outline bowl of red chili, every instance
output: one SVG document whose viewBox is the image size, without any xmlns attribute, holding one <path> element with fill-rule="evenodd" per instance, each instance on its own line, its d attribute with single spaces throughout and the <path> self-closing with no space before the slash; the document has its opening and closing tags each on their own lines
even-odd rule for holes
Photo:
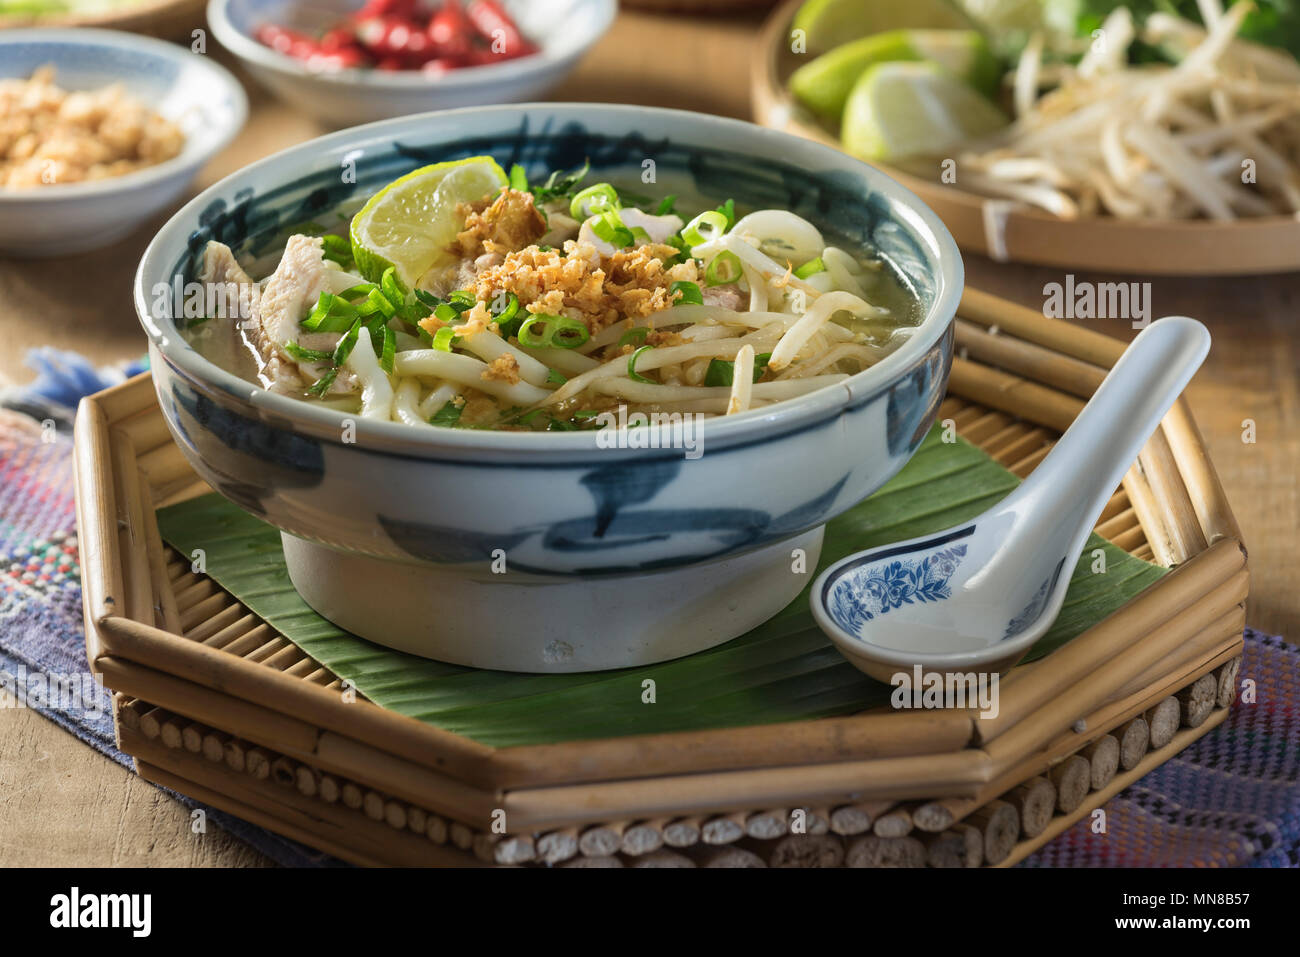
<svg viewBox="0 0 1300 957">
<path fill-rule="evenodd" d="M 612 24 L 617 0 L 311 0 L 209 0 L 208 17 L 213 33 L 272 93 L 329 127 L 341 127 L 436 109 L 522 101 L 538 97 L 560 82 Z"/>
</svg>

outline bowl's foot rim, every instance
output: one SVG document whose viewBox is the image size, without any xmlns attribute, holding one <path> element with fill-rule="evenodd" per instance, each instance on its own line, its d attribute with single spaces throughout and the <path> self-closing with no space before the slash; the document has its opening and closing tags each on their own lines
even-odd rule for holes
<svg viewBox="0 0 1300 957">
<path fill-rule="evenodd" d="M 797 597 L 814 575 L 822 545 L 825 526 L 737 555 L 699 564 L 638 574 L 541 580 L 534 576 L 486 575 L 387 560 L 336 550 L 281 532 L 291 582 L 307 604 L 334 624 L 369 641 L 418 656 L 479 668 L 534 673 L 603 671 L 662 662 L 715 647 L 764 623 Z"/>
</svg>

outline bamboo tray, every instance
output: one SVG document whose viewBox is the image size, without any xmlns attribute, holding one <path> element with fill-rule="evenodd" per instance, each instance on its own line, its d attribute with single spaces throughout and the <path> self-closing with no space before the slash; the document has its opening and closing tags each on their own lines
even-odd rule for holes
<svg viewBox="0 0 1300 957">
<path fill-rule="evenodd" d="M 1300 268 L 1300 220 L 1286 216 L 1248 218 L 1227 224 L 1202 221 L 1121 220 L 1107 216 L 1066 220 L 1038 210 L 940 184 L 937 178 L 927 179 L 881 164 L 873 164 L 920 197 L 939 215 L 963 251 L 980 253 L 1001 260 L 1071 268 L 1162 275 L 1251 275 L 1290 271 Z M 755 121 L 841 149 L 839 140 L 788 94 L 787 79 L 808 58 L 790 52 L 790 27 L 801 0 L 788 0 L 767 19 L 751 67 L 751 87 Z"/>
<path fill-rule="evenodd" d="M 336 676 L 271 629 L 159 539 L 153 509 L 207 492 L 170 438 L 147 374 L 83 401 L 76 425 L 76 469 L 89 662 L 115 694 L 118 739 L 143 776 L 346 859 L 364 864 L 541 863 L 572 865 L 707 866 L 1013 863 L 1227 717 L 1241 651 L 1248 575 L 1240 534 L 1184 400 L 1175 406 L 1103 512 L 1097 531 L 1123 549 L 1174 570 L 1069 644 L 1003 678 L 999 714 L 991 719 L 968 711 L 874 712 L 784 724 L 497 748 L 488 747 L 357 699 Z M 941 418 L 1022 478 L 1042 459 L 1123 350 L 1123 343 L 968 289 L 957 322 L 958 349 Z"/>
</svg>

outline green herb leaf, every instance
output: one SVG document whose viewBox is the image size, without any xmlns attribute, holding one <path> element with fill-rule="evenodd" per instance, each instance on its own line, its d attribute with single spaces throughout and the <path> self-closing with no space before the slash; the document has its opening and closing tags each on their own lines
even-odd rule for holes
<svg viewBox="0 0 1300 957">
<path fill-rule="evenodd" d="M 802 279 L 806 279 L 811 276 L 827 270 L 825 264 L 821 258 L 817 257 L 804 263 L 794 270 L 793 275 L 797 278 Z"/>
<path fill-rule="evenodd" d="M 702 292 L 696 283 L 682 280 L 673 282 L 670 286 L 670 298 L 680 292 L 681 296 L 676 300 L 676 304 L 703 304 Z"/>
<path fill-rule="evenodd" d="M 456 406 L 452 401 L 448 401 L 429 420 L 431 425 L 449 427 L 454 426 L 459 422 L 464 406 Z"/>
<path fill-rule="evenodd" d="M 731 386 L 734 381 L 734 361 L 712 359 L 707 367 L 703 385 L 708 386 Z M 753 381 L 757 383 L 766 369 L 770 358 L 771 353 L 762 353 L 755 356 L 753 372 Z"/>
<path fill-rule="evenodd" d="M 292 341 L 286 341 L 283 345 L 285 352 L 298 361 L 309 362 L 317 362 L 332 359 L 332 352 L 308 349 Z"/>
</svg>

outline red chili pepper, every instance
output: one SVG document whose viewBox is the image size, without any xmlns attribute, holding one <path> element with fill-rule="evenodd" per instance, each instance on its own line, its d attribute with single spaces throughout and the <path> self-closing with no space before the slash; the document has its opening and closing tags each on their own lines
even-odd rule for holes
<svg viewBox="0 0 1300 957">
<path fill-rule="evenodd" d="M 323 50 L 329 52 L 335 52 L 347 49 L 353 49 L 358 46 L 354 31 L 345 27 L 337 27 L 327 31 L 322 37 L 318 46 Z"/>
<path fill-rule="evenodd" d="M 314 54 L 320 52 L 320 48 L 313 39 L 305 35 L 274 24 L 267 24 L 258 28 L 257 35 L 258 40 L 275 51 L 304 61 Z"/>
<path fill-rule="evenodd" d="M 465 15 L 479 35 L 490 44 L 489 50 L 499 59 L 509 59 L 537 52 L 537 47 L 523 36 L 514 22 L 495 0 L 470 0 L 465 11 Z"/>
<path fill-rule="evenodd" d="M 309 68 L 326 72 L 343 69 L 356 68 L 368 65 L 370 59 L 360 51 L 352 48 L 330 52 L 321 51 L 307 58 L 307 64 Z"/>
<path fill-rule="evenodd" d="M 427 31 L 428 36 L 440 56 L 453 58 L 462 56 L 470 50 L 470 38 L 474 30 L 457 0 L 445 0 L 442 5 L 429 21 Z"/>
<path fill-rule="evenodd" d="M 379 17 L 398 17 L 404 19 L 414 19 L 416 15 L 416 0 L 367 0 L 363 7 L 352 17 L 357 20 Z"/>
</svg>

